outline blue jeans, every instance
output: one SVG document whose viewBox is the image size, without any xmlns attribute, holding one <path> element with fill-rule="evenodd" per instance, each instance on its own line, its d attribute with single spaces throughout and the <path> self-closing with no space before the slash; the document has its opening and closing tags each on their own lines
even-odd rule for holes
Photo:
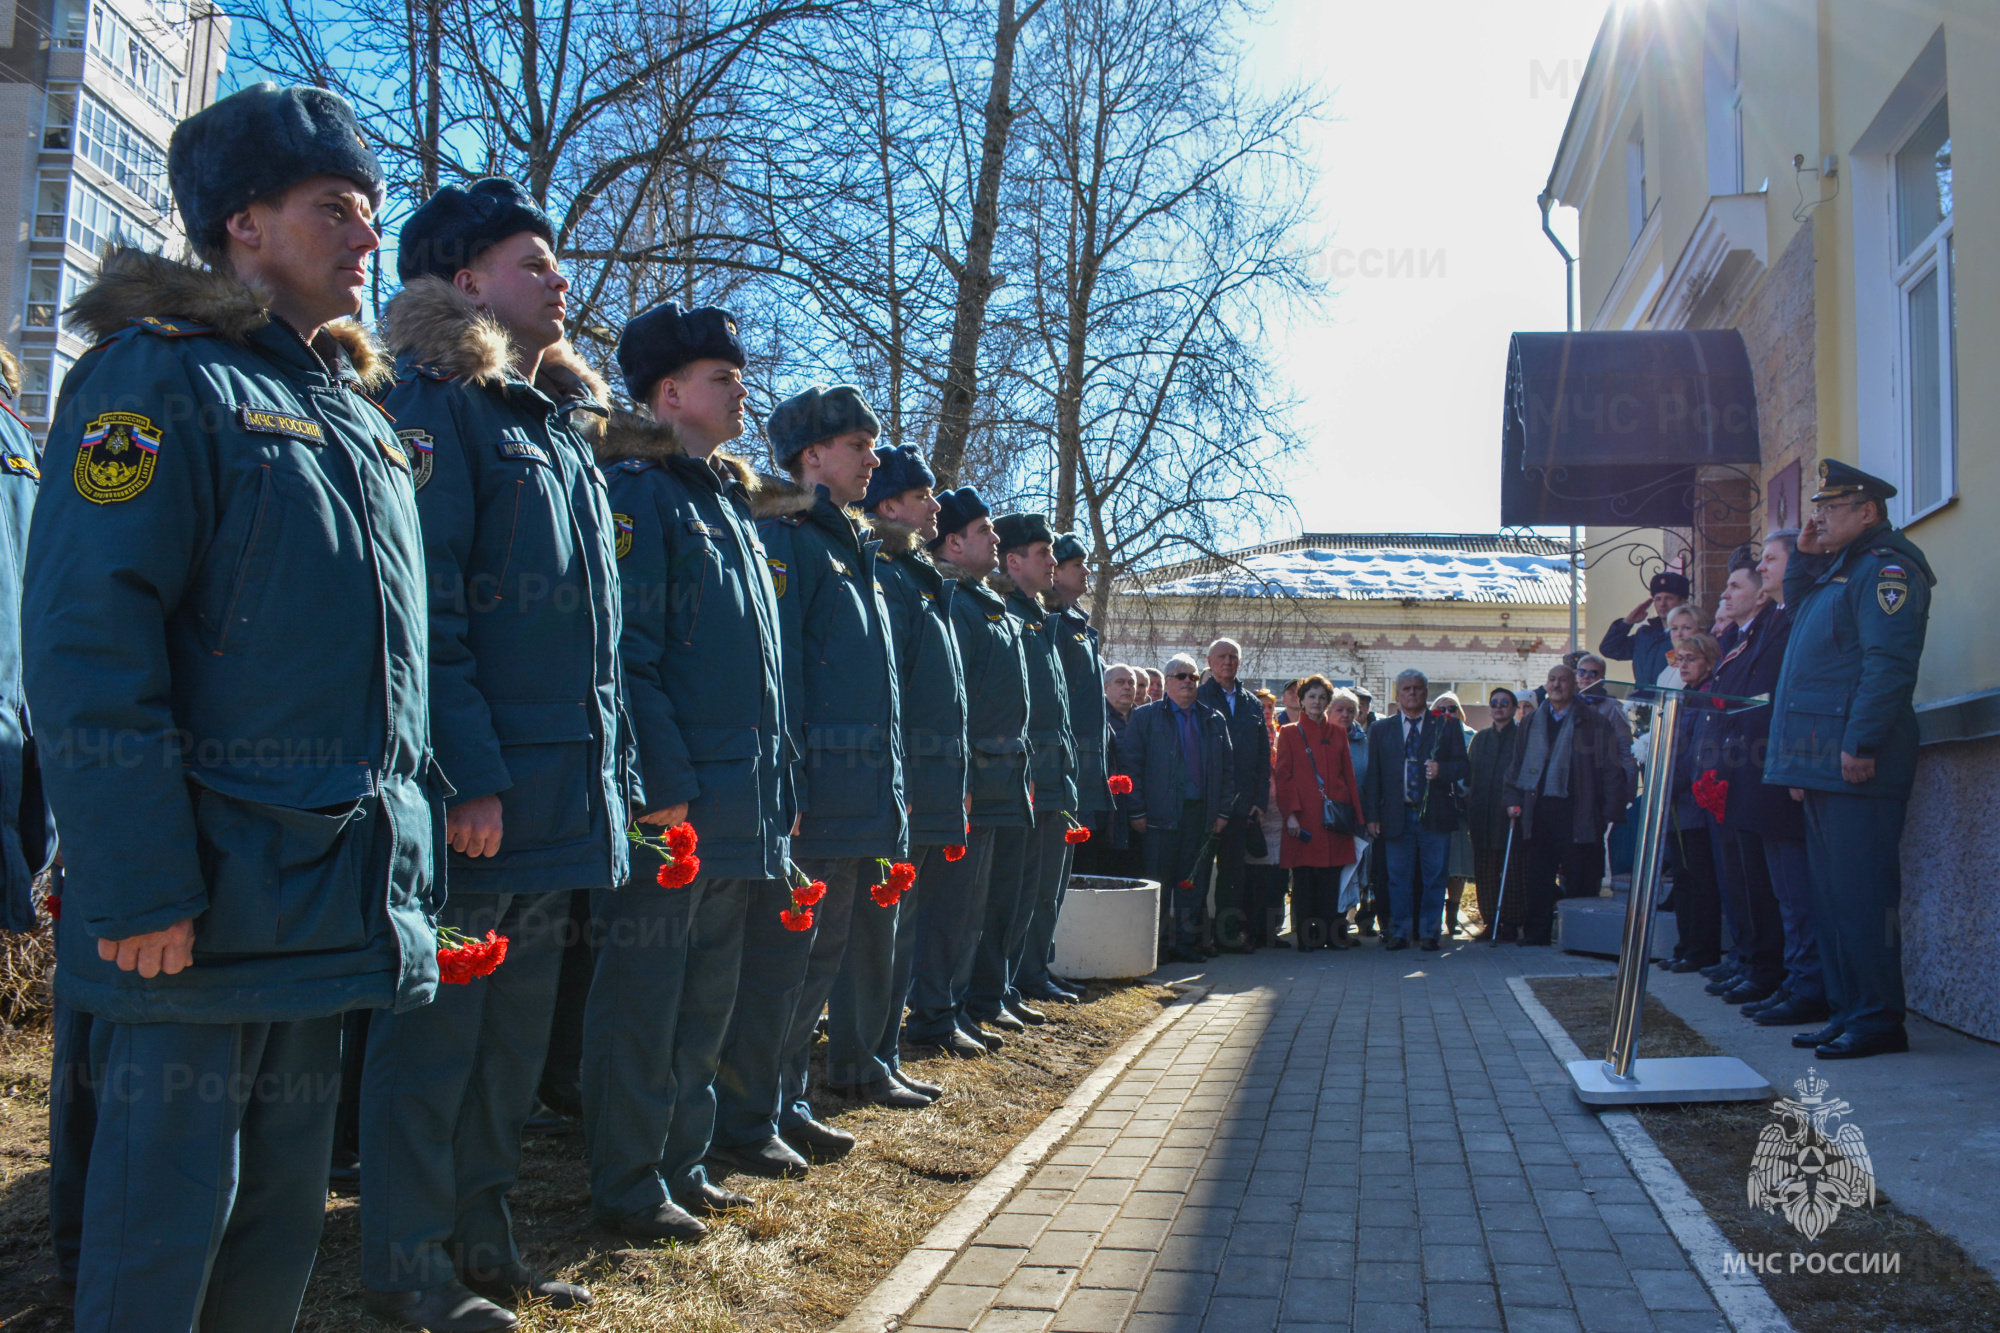
<svg viewBox="0 0 2000 1333">
<path fill-rule="evenodd" d="M 1420 920 L 1428 933 L 1435 933 L 1443 919 L 1451 833 L 1423 829 L 1414 817 L 1407 817 L 1402 834 L 1386 841 L 1391 905 L 1391 934 L 1410 939 L 1416 922 Z"/>
</svg>

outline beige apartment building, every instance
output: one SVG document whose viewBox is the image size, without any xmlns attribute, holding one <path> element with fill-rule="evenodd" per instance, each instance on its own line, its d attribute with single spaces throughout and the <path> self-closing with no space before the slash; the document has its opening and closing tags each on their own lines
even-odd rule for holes
<svg viewBox="0 0 2000 1333">
<path fill-rule="evenodd" d="M 183 244 L 168 188 L 167 147 L 175 123 L 212 102 L 227 50 L 229 23 L 207 0 L 0 0 L 0 80 L 0 214 L 14 235 L 0 269 L 0 334 L 17 355 L 23 368 L 22 414 L 39 436 L 45 433 L 62 377 L 88 345 L 65 322 L 62 311 L 91 280 L 103 251 L 118 243 L 180 254 Z"/>
<path fill-rule="evenodd" d="M 1594 46 L 1547 186 L 1551 196 L 1579 212 L 1578 325 L 1590 330 L 1736 330 L 1754 377 L 1757 460 L 1718 482 L 1743 512 L 1692 538 L 1697 575 L 1710 576 L 1729 542 L 1797 522 L 1821 457 L 1841 459 L 1896 482 L 1893 518 L 1928 555 L 1939 577 L 1917 697 L 1926 742 L 1904 842 L 1903 943 L 1911 1006 L 1936 1020 L 2000 1040 L 2000 971 L 1981 942 L 2000 930 L 2000 901 L 1987 887 L 2000 849 L 2000 645 L 1990 608 L 2000 562 L 1990 509 L 2000 497 L 2000 379 L 1979 373 L 2000 350 L 2000 80 L 2000 3 L 1976 0 L 1661 0 L 1611 6 Z M 1713 577 L 1697 577 L 1698 591 L 1712 605 Z"/>
</svg>

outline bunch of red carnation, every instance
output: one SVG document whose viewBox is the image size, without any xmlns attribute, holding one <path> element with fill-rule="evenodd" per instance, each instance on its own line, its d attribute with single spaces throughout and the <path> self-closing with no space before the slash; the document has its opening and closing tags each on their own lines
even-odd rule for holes
<svg viewBox="0 0 2000 1333">
<path fill-rule="evenodd" d="M 906 862 L 891 863 L 878 859 L 878 865 L 884 868 L 884 880 L 871 886 L 870 895 L 877 905 L 886 908 L 895 906 L 904 892 L 913 887 L 916 877 L 915 866 Z"/>
<path fill-rule="evenodd" d="M 966 855 L 967 849 L 965 845 L 948 845 L 943 848 L 944 859 L 948 862 L 955 862 L 961 859 Z"/>
<path fill-rule="evenodd" d="M 1133 790 L 1133 782 L 1129 776 L 1121 774 L 1109 776 L 1108 783 L 1109 791 L 1115 795 L 1123 795 L 1130 794 Z"/>
<path fill-rule="evenodd" d="M 1728 780 L 1718 778 L 1715 770 L 1709 769 L 1693 782 L 1692 791 L 1697 805 L 1719 822 L 1723 820 L 1729 786 Z"/>
<path fill-rule="evenodd" d="M 1069 811 L 1065 811 L 1061 814 L 1069 826 L 1064 835 L 1065 843 L 1073 845 L 1079 844 L 1089 841 L 1090 833 Z"/>
<path fill-rule="evenodd" d="M 781 922 L 790 931 L 803 931 L 811 929 L 815 923 L 812 908 L 824 898 L 827 888 L 823 880 L 809 880 L 793 866 L 792 901 L 793 907 L 780 912 Z"/>
<path fill-rule="evenodd" d="M 509 940 L 489 929 L 483 939 L 475 939 L 448 927 L 438 930 L 439 947 L 437 954 L 441 982 L 445 984 L 468 984 L 475 979 L 489 975 L 505 961 Z"/>
<path fill-rule="evenodd" d="M 698 836 L 693 826 L 685 821 L 666 832 L 665 840 L 667 858 L 656 874 L 657 883 L 664 888 L 680 888 L 689 885 L 700 873 L 700 860 L 695 854 L 698 843 Z"/>
</svg>

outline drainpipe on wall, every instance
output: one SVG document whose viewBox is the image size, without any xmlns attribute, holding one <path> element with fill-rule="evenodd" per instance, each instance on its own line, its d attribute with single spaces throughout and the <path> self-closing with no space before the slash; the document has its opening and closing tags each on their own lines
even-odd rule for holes
<svg viewBox="0 0 2000 1333">
<path fill-rule="evenodd" d="M 1556 205 L 1556 196 L 1543 189 L 1535 201 L 1542 210 L 1542 233 L 1562 257 L 1562 327 L 1565 332 L 1576 332 L 1576 259 L 1548 221 L 1548 211 Z M 1570 524 L 1570 653 L 1581 647 L 1576 630 L 1576 597 L 1580 572 L 1576 542 L 1576 523 Z"/>
</svg>

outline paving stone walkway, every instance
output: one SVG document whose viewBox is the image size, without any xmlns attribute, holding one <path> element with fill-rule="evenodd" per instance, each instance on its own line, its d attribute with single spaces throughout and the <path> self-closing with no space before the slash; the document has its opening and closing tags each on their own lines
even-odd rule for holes
<svg viewBox="0 0 2000 1333">
<path fill-rule="evenodd" d="M 1467 944 L 1436 954 L 1365 949 L 1305 956 L 1273 950 L 1160 973 L 1214 988 L 1132 1064 L 1095 1109 L 958 1256 L 902 1327 L 1004 1333 L 1257 1333 L 1261 1330 L 1507 1330 L 1511 1333 L 1708 1333 L 1728 1326 L 1615 1145 L 1575 1098 L 1565 1075 L 1505 984 L 1508 976 L 1608 970 L 1549 950 Z"/>
</svg>

